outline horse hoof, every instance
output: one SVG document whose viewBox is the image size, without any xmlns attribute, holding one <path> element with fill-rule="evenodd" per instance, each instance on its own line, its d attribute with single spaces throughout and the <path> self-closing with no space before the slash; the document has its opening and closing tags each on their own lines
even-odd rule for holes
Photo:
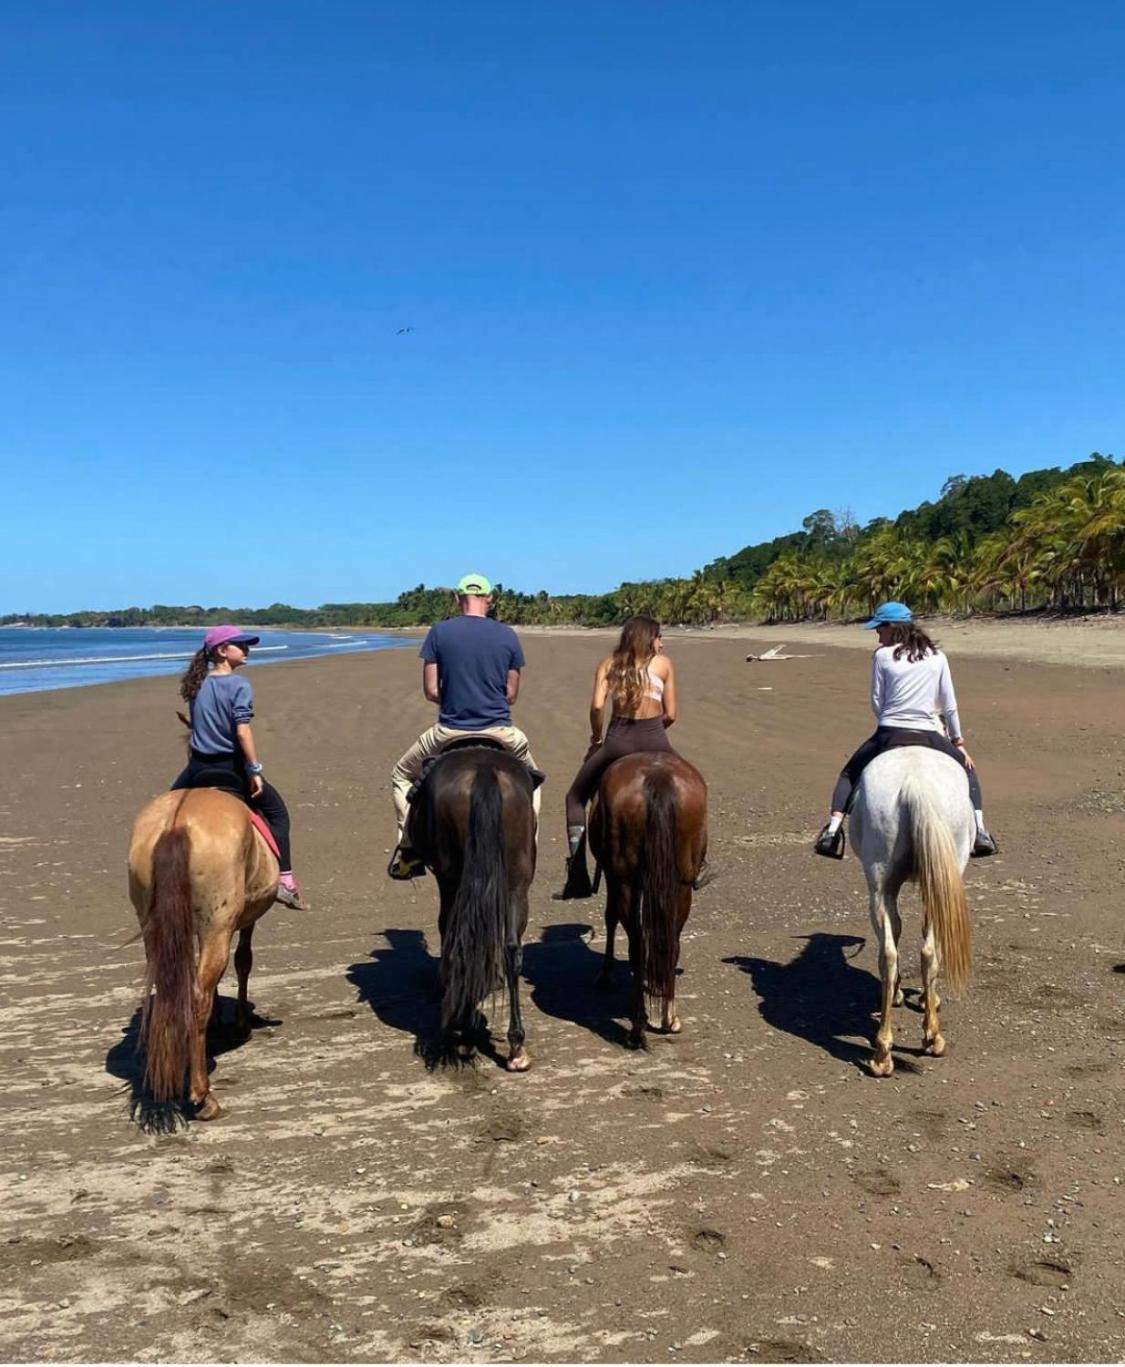
<svg viewBox="0 0 1125 1367">
<path fill-rule="evenodd" d="M 880 1077 L 887 1077 L 892 1075 L 894 1070 L 894 1064 L 893 1057 L 889 1054 L 881 1060 L 873 1056 L 868 1065 L 873 1076 Z"/>
<path fill-rule="evenodd" d="M 506 1067 L 507 1071 L 517 1073 L 523 1073 L 528 1071 L 531 1066 L 531 1061 L 529 1055 L 523 1051 L 518 1052 L 520 1053 L 511 1056 L 506 1062 Z"/>
<path fill-rule="evenodd" d="M 201 1121 L 210 1121 L 218 1118 L 224 1113 L 213 1092 L 209 1092 L 198 1105 L 194 1118 Z"/>
<path fill-rule="evenodd" d="M 680 1018 L 674 1016 L 664 1027 L 666 1033 L 674 1035 L 681 1033 L 683 1027 Z"/>
<path fill-rule="evenodd" d="M 893 998 L 893 1007 L 900 1007 L 904 1004 L 905 1000 L 904 994 L 901 988 L 897 988 Z"/>
<path fill-rule="evenodd" d="M 940 1057 L 944 1055 L 946 1048 L 946 1043 L 942 1034 L 937 1034 L 931 1039 L 924 1040 L 923 1049 L 926 1054 L 936 1057 Z"/>
<path fill-rule="evenodd" d="M 628 1035 L 626 1041 L 626 1047 L 632 1050 L 645 1050 L 648 1045 L 643 1032 L 631 1031 Z"/>
</svg>

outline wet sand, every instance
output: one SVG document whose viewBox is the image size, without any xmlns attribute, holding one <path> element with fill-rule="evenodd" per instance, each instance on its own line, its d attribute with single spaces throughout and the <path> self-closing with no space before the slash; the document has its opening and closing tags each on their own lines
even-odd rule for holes
<svg viewBox="0 0 1125 1367">
<path fill-rule="evenodd" d="M 1124 1349 L 1122 1056 L 1125 1051 L 1125 709 L 1117 657 L 1072 666 L 972 650 L 946 630 L 964 722 L 1003 855 L 970 867 L 976 975 L 968 996 L 943 1007 L 948 1056 L 920 1057 L 921 1018 L 909 1005 L 897 1011 L 898 1072 L 883 1082 L 864 1073 L 877 973 L 860 867 L 815 859 L 808 850 L 840 763 L 869 729 L 866 653 L 825 629 L 670 633 L 683 713 L 672 739 L 709 779 L 715 883 L 697 897 L 681 955 L 683 1034 L 635 1055 L 622 1049 L 625 987 L 606 997 L 591 990 L 602 946 L 601 902 L 553 903 L 562 868 L 562 796 L 584 750 L 587 691 L 602 636 L 525 633 L 528 667 L 517 713 L 549 778 L 525 964 L 525 1018 L 534 1071 L 514 1078 L 487 1061 L 461 1074 L 427 1074 L 413 1047 L 435 1020 L 436 893 L 431 878 L 403 888 L 383 876 L 392 829 L 387 772 L 430 715 L 412 649 L 256 670 L 258 750 L 293 811 L 297 866 L 316 908 L 308 916 L 275 908 L 257 930 L 251 993 L 262 1021 L 245 1044 L 225 1039 L 212 1075 L 226 1118 L 169 1135 L 145 1134 L 130 1119 L 135 1015 L 143 962 L 125 886 L 124 847 L 134 811 L 177 772 L 183 751 L 172 679 L 0 698 L 0 918 L 5 1122 L 0 1138 L 0 1348 L 5 1358 L 112 1359 L 763 1361 L 1121 1360 Z M 918 985 L 914 896 L 904 899 L 906 986 Z M 769 665 L 744 663 L 756 640 L 813 656 Z M 1073 638 L 1122 639 L 1095 629 Z"/>
</svg>

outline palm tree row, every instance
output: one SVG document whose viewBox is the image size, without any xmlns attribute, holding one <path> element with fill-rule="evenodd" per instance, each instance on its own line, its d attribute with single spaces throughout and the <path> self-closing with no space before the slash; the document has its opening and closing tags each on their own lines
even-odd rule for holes
<svg viewBox="0 0 1125 1367">
<path fill-rule="evenodd" d="M 1012 609 L 1119 607 L 1125 592 L 1125 469 L 1111 465 L 1093 473 L 1078 475 L 1038 495 L 1025 507 L 1014 512 L 1002 529 L 975 541 L 966 531 L 930 541 L 887 523 L 861 537 L 847 557 L 831 559 L 795 551 L 782 555 L 770 565 L 751 592 L 753 613 L 775 621 L 822 619 L 869 610 L 881 601 L 897 597 L 924 612 Z"/>
</svg>

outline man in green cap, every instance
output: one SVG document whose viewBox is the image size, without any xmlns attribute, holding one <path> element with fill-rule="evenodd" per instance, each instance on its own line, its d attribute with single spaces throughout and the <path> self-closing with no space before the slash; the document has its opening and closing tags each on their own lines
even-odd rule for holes
<svg viewBox="0 0 1125 1367">
<path fill-rule="evenodd" d="M 397 846 L 387 871 L 393 879 L 408 880 L 426 871 L 420 858 L 404 841 L 411 787 L 420 777 L 424 760 L 439 753 L 450 741 L 485 736 L 499 741 L 530 768 L 535 768 L 525 733 L 512 725 L 510 710 L 519 693 L 520 673 L 526 661 L 514 629 L 487 616 L 493 589 L 484 575 L 468 574 L 456 586 L 460 614 L 432 626 L 422 646 L 424 697 L 439 706 L 439 718 L 399 760 L 391 774 L 397 825 Z M 536 785 L 533 801 L 538 821 L 539 791 Z"/>
</svg>

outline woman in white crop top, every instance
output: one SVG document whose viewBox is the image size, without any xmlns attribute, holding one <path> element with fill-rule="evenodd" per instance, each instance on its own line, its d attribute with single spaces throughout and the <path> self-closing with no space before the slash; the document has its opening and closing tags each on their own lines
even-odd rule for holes
<svg viewBox="0 0 1125 1367">
<path fill-rule="evenodd" d="M 596 792 L 603 772 L 614 760 L 639 751 L 672 750 L 665 732 L 676 720 L 675 676 L 671 660 L 664 654 L 659 622 L 641 614 L 625 621 L 615 652 L 601 660 L 596 669 L 590 708 L 591 742 L 584 761 L 566 795 L 566 817 L 569 854 L 563 898 L 586 897 L 592 894 L 585 856 L 586 807 Z M 613 710 L 603 739 L 603 713 L 610 702 Z"/>
<path fill-rule="evenodd" d="M 841 859 L 844 852 L 843 822 L 854 788 L 867 764 L 884 750 L 906 744 L 922 744 L 950 755 L 966 769 L 977 828 L 972 857 L 983 857 L 997 853 L 998 846 L 984 825 L 980 783 L 973 760 L 965 748 L 948 660 L 916 622 L 908 606 L 894 601 L 882 604 L 866 627 L 878 630 L 879 645 L 873 657 L 871 703 L 878 724 L 875 733 L 858 749 L 841 772 L 833 792 L 830 819 L 815 840 L 815 853 Z"/>
</svg>

